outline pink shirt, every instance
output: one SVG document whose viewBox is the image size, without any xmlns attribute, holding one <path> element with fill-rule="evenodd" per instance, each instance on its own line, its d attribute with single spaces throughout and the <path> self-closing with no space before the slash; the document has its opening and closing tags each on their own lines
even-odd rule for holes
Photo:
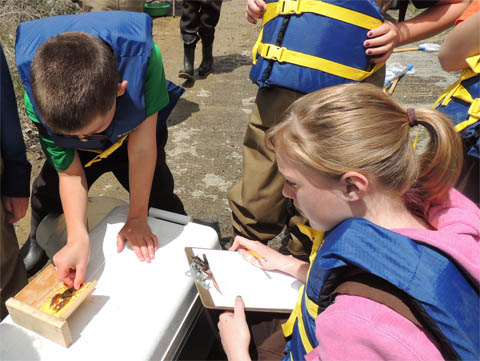
<svg viewBox="0 0 480 361">
<path fill-rule="evenodd" d="M 336 298 L 334 303 L 316 318 L 316 334 L 319 345 L 305 357 L 308 361 L 317 360 L 383 360 L 387 359 L 398 360 L 444 360 L 436 346 L 422 330 L 402 316 L 385 306 L 368 299 L 356 296 L 342 295 Z M 455 190 L 451 190 L 449 204 L 433 204 L 428 213 L 429 222 L 438 230 L 398 229 L 394 231 L 433 246 L 447 252 L 470 273 L 474 281 L 478 283 L 480 275 L 480 210 L 472 202 Z"/>
</svg>

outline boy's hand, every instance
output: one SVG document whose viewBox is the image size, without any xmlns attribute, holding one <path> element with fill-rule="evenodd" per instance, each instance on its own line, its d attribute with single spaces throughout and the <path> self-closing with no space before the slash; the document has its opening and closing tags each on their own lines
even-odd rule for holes
<svg viewBox="0 0 480 361">
<path fill-rule="evenodd" d="M 74 287 L 75 289 L 79 289 L 83 282 L 88 262 L 90 250 L 90 246 L 88 236 L 86 240 L 77 239 L 74 241 L 69 242 L 53 257 L 53 261 L 57 269 L 57 278 L 61 281 L 68 287 Z"/>
<path fill-rule="evenodd" d="M 248 352 L 251 337 L 246 320 L 244 307 L 244 303 L 241 297 L 237 296 L 233 312 L 225 312 L 220 315 L 218 324 L 222 345 L 229 361 L 239 360 L 244 361 L 251 360 L 250 356 Z"/>
<path fill-rule="evenodd" d="M 129 218 L 124 226 L 120 231 L 117 237 L 117 251 L 122 252 L 126 241 L 130 242 L 132 248 L 141 262 L 145 261 L 150 262 L 155 256 L 155 252 L 158 248 L 158 239 L 152 232 L 150 227 L 148 224 L 146 219 L 142 218 Z"/>
<path fill-rule="evenodd" d="M 249 22 L 253 24 L 256 24 L 258 19 L 262 18 L 266 8 L 266 3 L 262 0 L 249 0 L 247 1 L 246 12 L 246 17 Z"/>
<path fill-rule="evenodd" d="M 364 46 L 366 48 L 366 53 L 368 56 L 372 56 L 372 63 L 381 63 L 387 61 L 399 41 L 400 33 L 396 25 L 386 20 L 382 25 L 369 31 L 367 35 L 369 39 L 364 42 Z"/>
</svg>

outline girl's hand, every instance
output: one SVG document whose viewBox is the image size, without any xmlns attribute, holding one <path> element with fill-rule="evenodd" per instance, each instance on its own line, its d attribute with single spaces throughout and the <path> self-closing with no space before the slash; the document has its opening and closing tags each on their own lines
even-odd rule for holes
<svg viewBox="0 0 480 361">
<path fill-rule="evenodd" d="M 398 45 L 400 37 L 400 32 L 395 24 L 388 21 L 385 21 L 382 25 L 369 31 L 367 35 L 369 39 L 364 42 L 364 46 L 366 48 L 366 53 L 368 56 L 372 56 L 372 63 L 381 63 L 387 61 L 396 46 Z"/>
<path fill-rule="evenodd" d="M 283 270 L 291 261 L 291 257 L 286 256 L 259 242 L 250 240 L 240 236 L 236 236 L 232 245 L 229 250 L 232 251 L 239 251 L 246 260 L 256 266 L 265 270 Z"/>
<path fill-rule="evenodd" d="M 249 22 L 253 24 L 256 24 L 258 19 L 262 18 L 265 11 L 266 5 L 264 1 L 262 0 L 249 0 L 247 1 L 246 12 L 246 17 Z"/>
<path fill-rule="evenodd" d="M 250 334 L 246 320 L 243 299 L 239 296 L 237 296 L 233 312 L 225 312 L 220 315 L 218 324 L 222 345 L 229 361 L 239 360 L 244 361 L 252 360 L 248 352 L 250 341 Z"/>
</svg>

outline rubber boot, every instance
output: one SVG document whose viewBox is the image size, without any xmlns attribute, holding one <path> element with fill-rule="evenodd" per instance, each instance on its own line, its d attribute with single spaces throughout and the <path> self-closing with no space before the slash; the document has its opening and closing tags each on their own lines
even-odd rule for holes
<svg viewBox="0 0 480 361">
<path fill-rule="evenodd" d="M 213 43 L 208 44 L 206 45 L 202 43 L 202 61 L 198 69 L 198 72 L 199 76 L 206 76 L 211 72 L 213 64 Z"/>
<path fill-rule="evenodd" d="M 38 243 L 36 239 L 36 235 L 37 224 L 32 220 L 31 228 L 31 232 L 27 240 L 20 250 L 20 256 L 23 260 L 27 272 L 27 276 L 30 277 L 36 273 L 47 263 L 48 259 L 46 253 L 42 247 Z"/>
<path fill-rule="evenodd" d="M 187 80 L 188 81 L 193 81 L 194 79 L 194 61 L 196 42 L 195 42 L 191 44 L 184 44 L 184 65 L 183 69 L 179 71 L 179 77 Z"/>
</svg>

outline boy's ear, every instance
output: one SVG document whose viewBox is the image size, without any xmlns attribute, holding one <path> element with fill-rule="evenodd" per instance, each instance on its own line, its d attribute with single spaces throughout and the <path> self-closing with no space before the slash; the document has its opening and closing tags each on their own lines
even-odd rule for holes
<svg viewBox="0 0 480 361">
<path fill-rule="evenodd" d="M 128 83 L 129 82 L 125 80 L 118 84 L 117 89 L 117 97 L 118 97 L 122 96 L 125 92 Z"/>
<path fill-rule="evenodd" d="M 364 197 L 367 192 L 369 184 L 368 178 L 361 174 L 357 172 L 348 172 L 343 174 L 341 178 L 342 189 L 342 193 L 345 199 L 346 200 L 351 202 L 360 200 Z"/>
</svg>

